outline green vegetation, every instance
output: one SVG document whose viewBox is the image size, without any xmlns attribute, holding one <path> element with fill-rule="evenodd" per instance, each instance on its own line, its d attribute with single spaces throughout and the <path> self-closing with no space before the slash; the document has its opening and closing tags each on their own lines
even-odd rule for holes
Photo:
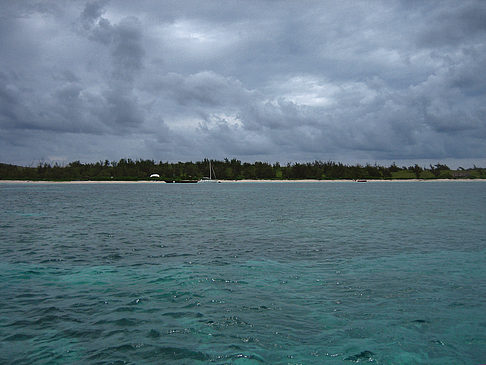
<svg viewBox="0 0 486 365">
<path fill-rule="evenodd" d="M 392 173 L 392 178 L 395 179 L 415 179 L 416 177 L 415 173 L 411 172 L 413 171 L 409 171 L 406 169 L 402 169 L 404 170 L 397 171 Z"/>
<path fill-rule="evenodd" d="M 446 165 L 438 164 L 427 168 L 416 165 L 408 167 L 399 167 L 394 164 L 387 167 L 375 165 L 347 165 L 330 161 L 326 162 L 316 161 L 309 163 L 295 163 L 282 166 L 278 163 L 271 164 L 264 162 L 244 163 L 235 159 L 230 160 L 226 159 L 222 161 L 211 161 L 218 179 L 318 179 L 322 180 L 333 179 L 399 179 L 476 178 L 486 178 L 486 168 L 477 168 L 452 170 Z M 84 180 L 148 180 L 151 174 L 160 174 L 160 180 L 174 181 L 196 180 L 208 175 L 209 160 L 194 162 L 156 162 L 152 160 L 140 160 L 122 159 L 118 161 L 102 161 L 94 163 L 83 163 L 76 161 L 63 166 L 56 164 L 52 165 L 47 163 L 40 164 L 36 167 L 26 167 L 0 163 L 0 180 L 44 180 L 61 181 Z"/>
</svg>

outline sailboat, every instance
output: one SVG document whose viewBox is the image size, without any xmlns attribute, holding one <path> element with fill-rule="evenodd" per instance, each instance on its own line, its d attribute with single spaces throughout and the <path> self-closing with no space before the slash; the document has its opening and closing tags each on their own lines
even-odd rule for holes
<svg viewBox="0 0 486 365">
<path fill-rule="evenodd" d="M 213 169 L 211 165 L 211 160 L 209 160 L 209 179 L 208 177 L 204 177 L 197 182 L 200 183 L 215 183 L 219 182 L 218 180 L 214 179 L 213 180 L 213 175 L 215 178 L 215 174 Z"/>
</svg>

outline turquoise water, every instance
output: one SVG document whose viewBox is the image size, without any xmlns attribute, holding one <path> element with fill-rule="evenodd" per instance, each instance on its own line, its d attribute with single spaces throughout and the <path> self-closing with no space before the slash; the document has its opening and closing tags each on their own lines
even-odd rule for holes
<svg viewBox="0 0 486 365">
<path fill-rule="evenodd" d="M 7 364 L 131 364 L 156 363 L 187 364 L 343 364 L 362 363 L 389 364 L 486 364 L 486 182 L 386 182 L 361 184 L 344 182 L 334 183 L 151 184 L 46 184 L 0 184 L 0 363 Z"/>
</svg>

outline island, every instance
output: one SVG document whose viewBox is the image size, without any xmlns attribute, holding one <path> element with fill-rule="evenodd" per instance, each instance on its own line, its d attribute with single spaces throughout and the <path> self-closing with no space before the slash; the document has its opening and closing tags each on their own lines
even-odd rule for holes
<svg viewBox="0 0 486 365">
<path fill-rule="evenodd" d="M 262 180 L 269 181 L 324 180 L 352 180 L 356 181 L 377 180 L 418 180 L 455 179 L 486 179 L 486 168 L 479 167 L 451 169 L 447 165 L 438 163 L 427 167 L 416 164 L 411 166 L 398 166 L 394 163 L 389 166 L 370 165 L 351 165 L 330 161 L 318 161 L 303 163 L 288 163 L 283 166 L 279 163 L 257 162 L 251 163 L 234 159 L 210 160 L 218 180 L 223 181 Z M 156 181 L 172 183 L 177 182 L 183 183 L 196 182 L 207 175 L 208 159 L 195 162 L 156 162 L 152 160 L 141 160 L 122 159 L 118 161 L 101 161 L 94 163 L 83 163 L 76 161 L 62 165 L 58 164 L 42 163 L 35 166 L 21 166 L 10 164 L 0 163 L 0 180 L 59 181 Z"/>
</svg>

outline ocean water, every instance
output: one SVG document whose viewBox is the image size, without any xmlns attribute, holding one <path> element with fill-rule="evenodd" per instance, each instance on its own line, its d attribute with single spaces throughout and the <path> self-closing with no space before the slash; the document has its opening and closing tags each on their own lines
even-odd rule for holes
<svg viewBox="0 0 486 365">
<path fill-rule="evenodd" d="M 463 182 L 273 183 L 207 184 L 0 184 L 0 364 L 343 364 L 362 363 L 389 364 L 486 364 L 486 182 Z"/>
</svg>

